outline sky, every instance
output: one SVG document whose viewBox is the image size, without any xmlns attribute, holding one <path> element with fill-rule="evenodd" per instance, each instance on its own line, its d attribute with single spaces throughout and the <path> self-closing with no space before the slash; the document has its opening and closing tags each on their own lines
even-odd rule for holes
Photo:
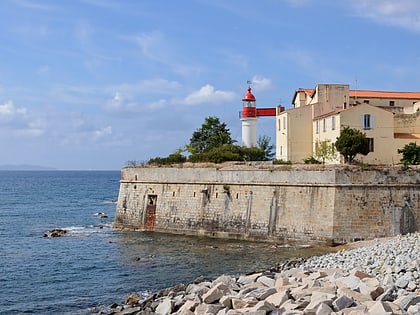
<svg viewBox="0 0 420 315">
<path fill-rule="evenodd" d="M 312 88 L 321 83 L 349 84 L 351 89 L 391 91 L 420 91 L 420 1 L 416 0 L 187 0 L 75 0 L 67 1 L 45 0 L 1 0 L 0 7 L 0 165 L 32 164 L 64 170 L 118 170 L 131 161 L 145 162 L 154 157 L 164 157 L 188 144 L 193 132 L 200 127 L 207 116 L 215 116 L 227 124 L 233 138 L 241 145 L 241 123 L 239 115 L 249 82 L 257 101 L 257 108 L 284 106 L 290 109 L 294 91 L 299 88 Z M 275 117 L 261 117 L 257 123 L 257 136 L 269 136 L 275 144 Z"/>
</svg>

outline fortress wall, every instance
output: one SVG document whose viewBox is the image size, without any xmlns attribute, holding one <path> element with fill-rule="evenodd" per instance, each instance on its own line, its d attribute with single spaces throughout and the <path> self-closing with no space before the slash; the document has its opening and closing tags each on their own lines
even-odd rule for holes
<svg viewBox="0 0 420 315">
<path fill-rule="evenodd" d="M 122 170 L 120 189 L 114 227 L 176 233 L 182 233 L 223 237 L 274 241 L 285 240 L 316 241 L 331 243 L 341 243 L 356 240 L 395 235 L 419 229 L 420 211 L 420 170 L 401 171 L 396 169 L 376 170 L 364 170 L 351 168 L 323 167 L 316 169 L 309 169 L 293 167 L 261 167 L 241 165 L 229 165 L 222 167 L 181 167 L 165 168 L 127 167 Z"/>
</svg>

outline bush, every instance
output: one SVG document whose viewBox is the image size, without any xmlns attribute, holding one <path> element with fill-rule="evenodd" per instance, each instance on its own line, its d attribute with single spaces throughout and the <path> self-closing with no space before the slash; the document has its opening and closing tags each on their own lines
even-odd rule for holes
<svg viewBox="0 0 420 315">
<path fill-rule="evenodd" d="M 273 164 L 292 164 L 292 163 L 291 161 L 287 161 L 280 159 L 279 160 L 275 160 L 274 159 Z"/>
<path fill-rule="evenodd" d="M 398 149 L 398 153 L 402 153 L 404 155 L 403 156 L 400 161 L 405 165 L 416 165 L 420 164 L 420 146 L 419 146 L 414 142 L 410 142 L 412 143 L 407 144 L 402 148 L 404 149 Z"/>
<path fill-rule="evenodd" d="M 153 165 L 166 165 L 182 163 L 186 162 L 187 158 L 177 151 L 177 152 L 171 154 L 167 157 L 162 158 L 160 157 L 153 158 L 148 161 L 148 164 Z"/>
<path fill-rule="evenodd" d="M 318 161 L 315 157 L 311 156 L 309 157 L 305 159 L 304 158 L 304 163 L 307 164 L 320 164 L 323 162 Z"/>
</svg>

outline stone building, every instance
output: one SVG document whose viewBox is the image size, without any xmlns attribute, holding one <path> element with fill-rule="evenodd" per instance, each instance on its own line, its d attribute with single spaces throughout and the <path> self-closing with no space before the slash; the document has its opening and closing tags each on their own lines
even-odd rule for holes
<svg viewBox="0 0 420 315">
<path fill-rule="evenodd" d="M 370 150 L 369 155 L 356 157 L 368 164 L 390 164 L 399 163 L 401 155 L 396 151 L 411 142 L 420 143 L 420 92 L 393 92 L 350 90 L 348 85 L 340 84 L 319 84 L 313 89 L 296 89 L 292 102 L 294 107 L 285 111 L 278 109 L 276 117 L 276 159 L 300 163 L 305 159 L 315 155 L 316 147 L 320 142 L 327 141 L 333 144 L 344 127 L 354 128 L 363 131 L 369 140 Z M 342 158 L 337 151 L 335 158 L 325 161 L 332 164 L 340 163 Z"/>
</svg>

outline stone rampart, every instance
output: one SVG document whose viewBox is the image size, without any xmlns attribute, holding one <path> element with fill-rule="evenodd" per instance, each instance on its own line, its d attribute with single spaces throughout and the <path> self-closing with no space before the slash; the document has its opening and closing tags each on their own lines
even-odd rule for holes
<svg viewBox="0 0 420 315">
<path fill-rule="evenodd" d="M 147 230 L 162 232 L 203 235 L 219 237 L 274 241 L 292 240 L 330 243 L 342 243 L 359 240 L 390 236 L 419 230 L 420 210 L 420 169 L 383 168 L 371 169 L 362 169 L 354 167 L 321 166 L 315 167 L 296 166 L 242 165 L 229 164 L 215 167 L 127 167 L 122 169 L 120 188 L 114 225 L 117 228 Z"/>
</svg>

